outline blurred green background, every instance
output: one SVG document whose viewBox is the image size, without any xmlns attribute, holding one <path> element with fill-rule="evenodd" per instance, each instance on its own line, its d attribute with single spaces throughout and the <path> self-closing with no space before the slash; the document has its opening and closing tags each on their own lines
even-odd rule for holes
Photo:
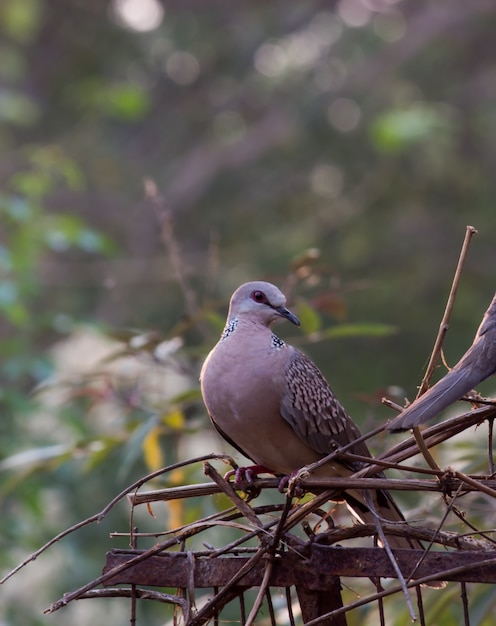
<svg viewBox="0 0 496 626">
<path fill-rule="evenodd" d="M 120 489 L 158 466 L 226 447 L 212 433 L 198 393 L 198 367 L 221 331 L 230 293 L 242 282 L 262 278 L 284 287 L 303 324 L 302 331 L 281 326 L 279 332 L 313 356 L 361 429 L 371 428 L 392 415 L 379 402 L 388 389 L 413 399 L 438 327 L 467 223 L 478 228 L 465 268 L 445 350 L 450 365 L 466 350 L 495 289 L 496 95 L 495 0 L 309 0 L 305 3 L 210 0 L 2 0 L 0 7 L 0 431 L 0 565 L 4 573 L 58 532 L 101 509 Z M 127 542 L 109 541 L 108 531 L 126 531 L 129 512 L 125 503 L 106 520 L 64 540 L 0 588 L 1 626 L 98 623 L 104 610 L 106 624 L 127 623 L 126 601 L 82 601 L 47 619 L 40 612 L 60 595 L 97 576 L 107 549 Z M 456 455 L 461 468 L 484 472 L 476 438 L 471 449 L 461 440 Z M 182 522 L 205 512 L 183 506 L 159 509 L 158 526 Z M 164 606 L 139 607 L 149 625 L 166 623 Z M 492 597 L 479 599 L 474 624 L 490 623 Z M 432 624 L 454 623 L 447 592 Z M 203 480 L 199 467 L 169 477 L 172 484 Z M 410 623 L 401 600 L 396 606 L 395 624 Z M 424 516 L 433 509 L 414 498 L 405 500 Z M 486 502 L 479 511 L 481 521 L 494 510 Z M 394 440 L 381 438 L 374 451 Z M 145 513 L 139 528 L 150 523 Z"/>
</svg>

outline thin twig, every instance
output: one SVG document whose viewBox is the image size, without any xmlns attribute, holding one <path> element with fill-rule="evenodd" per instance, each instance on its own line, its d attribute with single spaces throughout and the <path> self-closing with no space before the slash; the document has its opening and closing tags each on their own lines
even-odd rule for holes
<svg viewBox="0 0 496 626">
<path fill-rule="evenodd" d="M 214 481 L 220 489 L 224 493 L 252 524 L 262 528 L 262 524 L 259 519 L 254 513 L 252 508 L 244 501 L 240 497 L 229 482 L 224 479 L 215 469 L 210 463 L 206 462 L 204 464 L 204 473 Z"/>
<path fill-rule="evenodd" d="M 365 502 L 374 520 L 377 532 L 383 547 L 387 555 L 389 560 L 392 565 L 404 594 L 412 622 L 416 620 L 415 612 L 408 591 L 406 582 L 400 568 L 392 551 L 384 531 L 378 514 L 373 503 L 370 491 L 365 491 L 364 496 Z"/>
<path fill-rule="evenodd" d="M 461 485 L 460 485 L 443 515 L 443 516 L 434 532 L 432 537 L 422 556 L 417 563 L 409 575 L 408 578 L 409 581 L 413 579 L 415 575 L 415 573 L 422 564 L 431 548 L 438 538 L 441 532 L 441 530 L 453 507 L 454 503 L 459 495 L 461 490 Z"/>
<path fill-rule="evenodd" d="M 281 537 L 284 529 L 286 520 L 291 508 L 295 486 L 293 481 L 288 491 L 284 508 L 276 526 L 269 548 L 266 555 L 266 562 L 264 574 L 258 593 L 251 611 L 249 615 L 245 626 L 252 626 L 262 604 L 264 596 L 268 590 L 270 578 L 273 570 L 275 555 Z"/>
<path fill-rule="evenodd" d="M 401 591 L 401 586 L 395 586 L 388 589 L 372 595 L 367 596 L 345 606 L 324 614 L 306 623 L 305 626 L 316 626 L 323 621 L 332 619 L 338 615 L 360 607 L 375 601 L 381 598 L 392 595 Z M 496 559 L 490 559 L 481 562 L 468 564 L 443 571 L 443 576 L 450 577 L 465 573 L 475 568 L 484 567 L 491 567 L 496 565 Z M 423 585 L 438 579 L 439 574 L 433 574 L 413 581 L 407 584 L 407 588 Z"/>
<path fill-rule="evenodd" d="M 83 596 L 86 592 L 103 583 L 136 564 L 148 559 L 152 556 L 156 555 L 170 547 L 178 544 L 180 540 L 174 539 L 154 547 L 140 554 L 126 562 L 116 567 L 76 590 L 70 593 L 64 594 L 63 598 L 57 601 L 44 610 L 44 614 L 50 614 L 58 610 L 72 601 L 78 599 Z"/>
<path fill-rule="evenodd" d="M 372 463 L 373 461 L 374 466 L 382 467 L 384 469 L 392 469 L 429 475 L 430 476 L 442 476 L 445 472 L 440 469 L 430 469 L 419 467 L 409 466 L 376 458 L 373 458 Z M 341 460 L 357 461 L 363 464 L 370 464 L 371 460 L 370 457 L 360 455 L 352 454 L 348 452 L 338 456 Z M 319 480 L 318 476 L 313 480 Z M 387 488 L 384 484 L 383 488 Z"/>
<path fill-rule="evenodd" d="M 494 424 L 494 418 L 488 419 L 488 458 L 489 472 L 492 477 L 495 472 L 495 466 L 493 452 L 493 446 Z"/>
<path fill-rule="evenodd" d="M 418 392 L 417 398 L 421 396 L 427 390 L 442 349 L 442 345 L 447 331 L 449 327 L 449 323 L 461 276 L 472 237 L 479 232 L 472 226 L 467 226 L 465 235 L 458 261 L 448 299 L 436 339 L 427 368 Z"/>
<path fill-rule="evenodd" d="M 265 553 L 264 548 L 259 548 L 257 551 L 244 566 L 239 569 L 235 576 L 233 576 L 230 580 L 219 592 L 216 596 L 200 609 L 196 616 L 189 622 L 188 626 L 200 626 L 208 621 L 212 612 L 221 606 L 226 596 L 228 596 L 232 589 L 248 572 L 252 570 L 263 557 Z"/>
<path fill-rule="evenodd" d="M 465 581 L 460 583 L 461 592 L 460 596 L 462 600 L 464 619 L 464 626 L 470 626 L 470 620 L 468 608 L 468 602 L 467 587 Z"/>
<path fill-rule="evenodd" d="M 426 626 L 424 610 L 423 606 L 422 591 L 420 586 L 417 586 L 415 589 L 417 600 L 418 611 L 420 620 L 420 626 Z"/>
<path fill-rule="evenodd" d="M 437 486 L 431 481 L 418 481 L 378 478 L 369 483 L 362 483 L 359 479 L 363 476 L 368 476 L 385 468 L 392 468 L 405 471 L 438 475 L 445 475 L 445 471 L 438 471 L 401 465 L 401 462 L 419 453 L 416 443 L 412 437 L 404 440 L 375 459 L 346 453 L 350 458 L 364 463 L 368 461 L 371 465 L 349 477 L 327 478 L 310 476 L 301 479 L 300 486 L 308 490 L 333 487 L 337 489 L 357 488 L 402 489 L 409 490 L 413 488 L 417 490 L 440 490 L 445 487 Z M 436 445 L 458 433 L 486 419 L 490 419 L 496 412 L 494 407 L 487 408 L 483 407 L 437 424 L 424 431 L 424 440 L 429 447 Z M 221 490 L 215 483 L 205 483 L 198 485 L 190 485 L 139 493 L 133 496 L 131 501 L 134 505 L 161 500 L 167 501 L 172 499 L 211 495 Z M 280 483 L 279 479 L 264 478 L 253 481 L 253 485 L 257 488 L 276 488 Z M 332 453 L 338 456 L 346 456 L 341 452 L 344 448 Z M 453 488 L 457 487 L 457 483 L 453 483 Z M 484 480 L 485 485 L 490 481 Z"/>
<path fill-rule="evenodd" d="M 354 447 L 358 444 L 366 441 L 376 435 L 384 431 L 386 425 L 381 425 L 373 430 L 357 438 L 345 445 L 341 446 L 318 461 L 303 467 L 299 471 L 296 477 L 297 479 L 301 479 L 312 473 L 317 469 L 333 460 L 340 455 Z"/>
<path fill-rule="evenodd" d="M 496 540 L 490 537 L 487 533 L 493 533 L 495 532 L 494 528 L 487 531 L 481 530 L 479 529 L 467 519 L 465 514 L 456 507 L 452 505 L 452 512 L 457 516 L 460 521 L 471 529 L 473 533 L 481 536 L 485 540 L 492 545 L 496 545 Z M 470 535 L 470 533 L 465 533 L 466 537 Z"/>
<path fill-rule="evenodd" d="M 167 248 L 176 279 L 180 287 L 184 297 L 187 311 L 190 317 L 196 317 L 198 310 L 195 291 L 191 287 L 184 271 L 185 265 L 181 257 L 178 243 L 174 235 L 173 226 L 173 217 L 172 212 L 165 199 L 160 193 L 157 185 L 153 179 L 149 178 L 145 178 L 144 182 L 145 196 L 155 212 L 161 228 L 161 237 L 163 242 Z"/>
<path fill-rule="evenodd" d="M 130 622 L 131 626 L 135 626 L 136 622 L 137 600 L 137 588 L 136 584 L 131 584 L 131 597 L 130 618 Z M 131 526 L 130 541 L 130 546 L 133 550 L 137 548 L 137 539 L 136 534 L 138 531 L 138 527 Z"/>
<path fill-rule="evenodd" d="M 477 233 L 476 229 L 471 226 L 467 226 L 465 235 L 451 287 L 448 299 L 428 365 L 416 397 L 418 398 L 423 395 L 428 388 L 438 360 L 442 350 L 442 345 L 447 332 L 449 328 L 449 323 L 462 272 L 467 255 L 469 246 L 473 235 Z M 418 446 L 424 458 L 429 466 L 434 469 L 440 469 L 438 465 L 426 446 L 423 443 L 423 439 L 419 427 L 414 427 L 412 431 Z"/>
<path fill-rule="evenodd" d="M 423 431 L 423 437 L 426 444 L 429 449 L 448 439 L 496 414 L 494 407 L 483 407 L 449 419 L 434 425 Z M 419 453 L 419 449 L 414 439 L 410 438 L 402 441 L 391 449 L 381 454 L 378 458 L 392 462 L 400 462 Z M 378 469 L 371 463 L 370 468 L 362 470 L 355 475 L 369 475 L 374 472 L 377 473 Z"/>
<path fill-rule="evenodd" d="M 187 603 L 184 598 L 177 596 L 147 589 L 136 589 L 135 594 L 139 599 L 150 600 L 181 606 L 184 615 L 187 615 Z M 97 589 L 89 590 L 77 599 L 92 599 L 97 598 L 120 597 L 128 598 L 132 597 L 132 590 L 118 587 L 115 588 L 110 587 L 103 589 Z"/>
<path fill-rule="evenodd" d="M 273 536 L 270 548 L 270 552 L 273 557 L 277 549 L 283 533 L 285 530 L 285 524 L 292 507 L 295 489 L 296 489 L 296 483 L 291 480 L 288 490 L 287 489 L 285 504 L 274 533 L 273 532 Z"/>
<path fill-rule="evenodd" d="M 114 497 L 101 511 L 66 529 L 57 535 L 30 555 L 21 563 L 3 577 L 0 581 L 0 585 L 4 583 L 17 572 L 29 563 L 33 561 L 50 547 L 65 537 L 85 526 L 95 522 L 98 523 L 103 520 L 110 511 L 124 498 L 130 493 L 134 491 L 150 480 L 175 469 L 206 460 L 232 459 L 228 455 L 220 454 L 208 454 L 189 460 L 176 463 L 151 473 L 146 476 L 141 478 Z"/>
<path fill-rule="evenodd" d="M 248 616 L 245 626 L 252 626 L 260 608 L 263 602 L 264 596 L 269 586 L 270 577 L 272 574 L 274 562 L 273 558 L 269 557 L 266 560 L 266 561 L 264 574 L 255 600 L 251 610 Z"/>
<path fill-rule="evenodd" d="M 444 471 L 437 472 L 405 465 L 392 463 L 384 463 L 388 467 L 407 472 L 424 473 L 431 473 L 443 479 L 441 484 L 436 480 L 431 480 L 412 478 L 388 478 L 364 477 L 353 475 L 345 477 L 310 477 L 300 481 L 298 486 L 306 492 L 311 492 L 332 489 L 336 491 L 342 491 L 350 489 L 381 489 L 393 491 L 424 491 L 441 492 L 447 489 L 454 489 L 458 487 L 459 481 Z M 143 492 L 139 501 L 133 504 L 137 505 L 155 501 L 170 501 L 175 499 L 176 487 L 152 492 Z M 214 482 L 195 485 L 191 493 L 191 497 L 206 496 L 223 492 Z M 274 478 L 259 478 L 253 480 L 250 484 L 254 489 L 278 489 L 281 480 Z M 484 485 L 491 489 L 496 489 L 496 478 L 491 479 L 481 476 L 476 478 L 476 486 L 467 486 L 467 491 L 480 491 L 480 485 Z M 140 533 L 140 536 L 158 537 L 176 532 L 184 527 L 180 527 L 176 529 L 158 532 Z M 223 520 L 223 515 L 234 509 L 229 509 L 221 514 L 215 514 L 211 515 L 211 520 Z M 268 507 L 266 512 L 273 511 L 281 511 L 284 505 L 280 504 L 273 507 Z M 177 498 L 190 498 L 187 491 L 182 489 Z M 112 533 L 112 536 L 120 536 L 127 533 Z M 240 483 L 238 488 L 243 489 L 244 483 Z"/>
<path fill-rule="evenodd" d="M 461 481 L 472 487 L 474 490 L 483 492 L 492 497 L 492 498 L 496 498 L 496 490 L 491 488 L 484 484 L 470 477 L 462 472 L 453 469 L 453 475 Z"/>
</svg>

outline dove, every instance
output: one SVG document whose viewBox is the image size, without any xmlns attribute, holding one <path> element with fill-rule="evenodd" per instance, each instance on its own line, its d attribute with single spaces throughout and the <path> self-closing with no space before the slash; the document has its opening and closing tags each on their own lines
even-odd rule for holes
<svg viewBox="0 0 496 626">
<path fill-rule="evenodd" d="M 257 472 L 264 470 L 279 476 L 290 476 L 304 466 L 314 463 L 335 450 L 361 437 L 360 431 L 336 397 L 322 373 L 309 357 L 274 334 L 272 326 L 275 321 L 286 320 L 299 327 L 300 321 L 286 306 L 286 298 L 275 285 L 263 281 L 256 281 L 242 284 L 232 295 L 225 327 L 219 340 L 204 362 L 200 377 L 202 396 L 212 422 L 222 437 L 255 463 Z M 403 515 L 388 491 L 370 490 L 373 506 L 379 517 L 389 522 L 404 522 Z M 363 523 L 375 522 L 362 490 L 347 490 L 343 496 L 352 513 Z M 363 468 L 367 464 L 334 459 L 316 470 L 315 475 L 331 477 L 346 477 Z M 387 539 L 392 548 L 421 548 L 420 542 L 403 537 L 390 535 Z M 362 440 L 350 449 L 351 453 L 372 458 L 367 445 Z"/>
</svg>

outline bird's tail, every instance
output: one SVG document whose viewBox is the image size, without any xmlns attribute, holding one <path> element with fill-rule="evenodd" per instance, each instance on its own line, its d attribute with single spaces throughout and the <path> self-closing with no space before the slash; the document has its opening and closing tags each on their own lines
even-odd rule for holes
<svg viewBox="0 0 496 626">
<path fill-rule="evenodd" d="M 376 516 L 369 510 L 372 505 L 380 521 L 383 520 L 386 522 L 398 523 L 399 528 L 406 527 L 405 520 L 400 510 L 389 493 L 381 490 L 375 490 L 366 493 L 351 491 L 345 493 L 344 496 L 346 503 L 352 514 L 360 521 L 365 524 L 376 524 Z M 391 548 L 423 549 L 422 544 L 416 539 L 407 536 L 393 535 L 386 535 Z M 370 505 L 366 504 L 364 500 L 371 500 Z"/>
<path fill-rule="evenodd" d="M 356 491 L 346 492 L 344 496 L 348 507 L 354 516 L 358 518 L 362 523 L 378 525 L 381 521 L 397 523 L 403 529 L 407 528 L 404 517 L 389 492 L 381 490 L 376 490 L 365 493 Z M 392 549 L 413 549 L 424 550 L 424 547 L 418 539 L 409 537 L 407 533 L 403 535 L 393 535 L 385 533 L 387 541 Z M 446 583 L 442 581 L 430 581 L 427 586 L 438 589 L 445 587 Z M 373 514 L 370 509 L 373 505 L 376 515 Z"/>
<path fill-rule="evenodd" d="M 424 394 L 410 405 L 397 417 L 386 426 L 392 433 L 410 429 L 428 421 L 450 405 L 458 400 L 480 382 L 480 376 L 469 368 L 461 368 L 455 367 Z"/>
</svg>

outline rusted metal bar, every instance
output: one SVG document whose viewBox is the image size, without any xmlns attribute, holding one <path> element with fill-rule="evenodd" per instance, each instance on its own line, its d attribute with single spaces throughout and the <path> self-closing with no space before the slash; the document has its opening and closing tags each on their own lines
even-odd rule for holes
<svg viewBox="0 0 496 626">
<path fill-rule="evenodd" d="M 328 579 L 328 588 L 324 591 L 315 591 L 301 585 L 296 585 L 296 590 L 304 623 L 308 622 L 343 606 L 341 594 L 341 586 L 339 577 L 333 576 Z M 321 621 L 321 626 L 347 626 L 347 620 L 345 612 L 332 617 Z"/>
<path fill-rule="evenodd" d="M 305 547 L 305 559 L 291 551 L 279 556 L 275 562 L 269 585 L 283 587 L 300 584 L 310 590 L 321 591 L 328 589 L 335 576 L 356 577 L 395 577 L 395 572 L 383 548 L 347 548 L 324 546 L 313 544 Z M 414 574 L 417 579 L 439 573 L 439 579 L 453 581 L 496 583 L 496 551 L 482 551 L 450 552 L 432 551 L 425 555 L 422 550 L 393 550 L 402 573 L 407 577 L 421 560 L 421 564 Z M 191 580 L 190 564 L 185 553 L 166 553 L 153 556 L 127 569 L 106 581 L 108 585 L 122 583 L 166 587 L 187 587 Z M 202 588 L 226 585 L 247 561 L 246 557 L 235 556 L 211 558 L 202 556 L 194 559 L 194 586 Z M 141 552 L 134 550 L 114 550 L 107 553 L 104 573 L 128 561 Z M 264 563 L 259 563 L 238 582 L 240 586 L 249 587 L 261 585 Z M 446 571 L 458 567 L 470 568 L 462 573 L 445 575 Z M 494 563 L 485 565 L 491 558 Z"/>
<path fill-rule="evenodd" d="M 189 565 L 185 553 L 166 553 L 161 555 L 153 556 L 133 566 L 108 580 L 105 584 L 112 584 L 122 583 L 166 587 L 186 587 L 189 579 Z M 219 587 L 226 585 L 229 581 L 245 564 L 249 558 L 232 556 L 230 557 L 204 558 L 195 558 L 194 584 L 196 588 Z M 306 584 L 312 586 L 311 579 L 318 580 L 316 589 L 325 588 L 325 582 L 314 572 L 310 575 L 310 580 L 305 580 L 309 573 L 304 569 L 294 570 L 295 558 L 289 558 L 283 557 L 276 559 L 270 585 L 284 587 L 296 584 Z M 133 558 L 140 551 L 128 550 L 114 550 L 106 554 L 105 573 Z M 263 577 L 264 563 L 259 563 L 238 582 L 238 587 L 251 587 L 260 585 Z"/>
</svg>

